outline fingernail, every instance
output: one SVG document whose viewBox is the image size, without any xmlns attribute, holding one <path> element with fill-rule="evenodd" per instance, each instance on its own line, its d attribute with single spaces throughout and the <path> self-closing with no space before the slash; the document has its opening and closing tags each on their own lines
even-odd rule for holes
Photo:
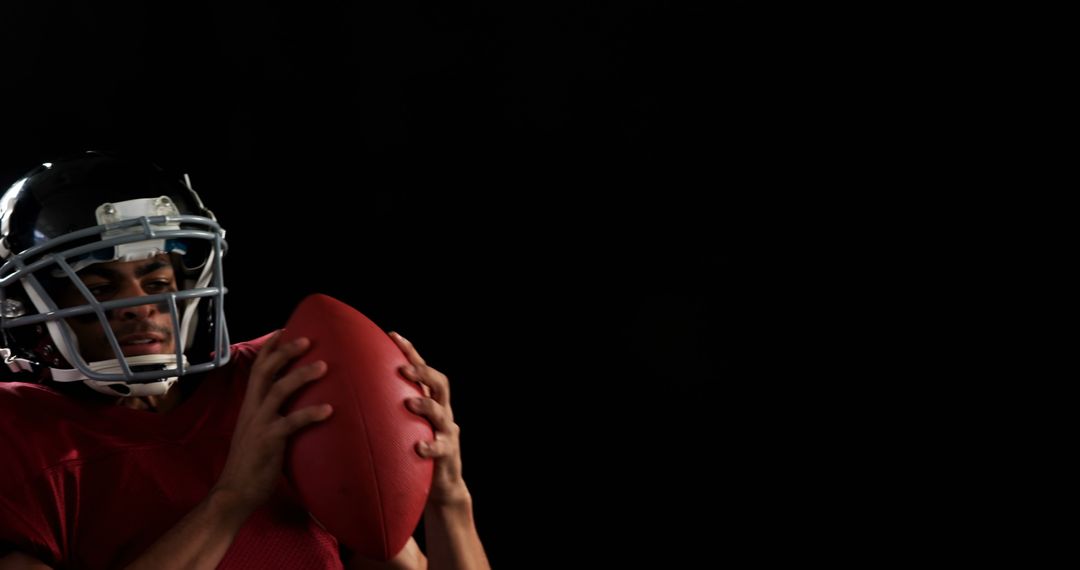
<svg viewBox="0 0 1080 570">
<path fill-rule="evenodd" d="M 406 402 L 409 408 L 414 410 L 419 409 L 422 403 L 422 398 L 410 398 L 406 400 Z"/>
<path fill-rule="evenodd" d="M 407 341 L 407 339 L 400 334 L 396 332 L 393 332 L 392 334 L 402 341 Z"/>
<path fill-rule="evenodd" d="M 323 418 L 328 417 L 333 414 L 333 409 L 332 405 L 328 404 L 324 404 L 322 409 L 323 413 Z"/>
</svg>

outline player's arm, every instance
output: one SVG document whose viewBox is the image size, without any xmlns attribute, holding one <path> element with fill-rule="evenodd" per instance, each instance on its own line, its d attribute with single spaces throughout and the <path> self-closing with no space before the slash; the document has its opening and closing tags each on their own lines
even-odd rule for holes
<svg viewBox="0 0 1080 570">
<path fill-rule="evenodd" d="M 416 450 L 419 456 L 434 459 L 432 486 L 424 512 L 425 540 L 429 567 L 433 570 L 490 570 L 490 565 L 474 522 L 472 499 L 463 479 L 460 446 L 460 427 L 455 423 L 450 402 L 450 388 L 447 376 L 427 364 L 409 341 L 394 332 L 392 337 L 410 363 L 401 370 L 405 377 L 423 386 L 426 397 L 409 399 L 406 403 L 409 410 L 427 419 L 434 429 L 434 441 L 418 443 Z"/>
<path fill-rule="evenodd" d="M 288 363 L 308 349 L 310 342 L 303 338 L 279 344 L 280 332 L 264 345 L 254 363 L 231 443 L 230 451 L 220 478 L 208 497 L 141 555 L 129 568 L 153 570 L 216 568 L 249 515 L 269 498 L 281 478 L 285 447 L 289 436 L 305 426 L 327 419 L 332 411 L 327 405 L 306 407 L 283 417 L 278 412 L 286 399 L 300 387 L 322 376 L 327 366 L 320 361 L 294 369 L 277 378 Z"/>
</svg>

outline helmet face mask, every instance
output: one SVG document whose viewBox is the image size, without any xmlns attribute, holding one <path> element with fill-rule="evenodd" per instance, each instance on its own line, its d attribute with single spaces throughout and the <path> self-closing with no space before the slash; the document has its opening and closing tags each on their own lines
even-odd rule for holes
<svg viewBox="0 0 1080 570">
<path fill-rule="evenodd" d="M 226 249 L 223 231 L 188 184 L 169 178 L 156 166 L 101 153 L 88 153 L 70 160 L 43 164 L 14 185 L 0 200 L 0 348 L 10 368 L 28 370 L 50 367 L 54 382 L 82 381 L 97 391 L 116 396 L 162 395 L 182 375 L 208 371 L 229 361 L 228 338 L 224 317 L 221 261 Z M 89 341 L 85 351 L 80 351 L 79 338 L 72 325 Z"/>
</svg>

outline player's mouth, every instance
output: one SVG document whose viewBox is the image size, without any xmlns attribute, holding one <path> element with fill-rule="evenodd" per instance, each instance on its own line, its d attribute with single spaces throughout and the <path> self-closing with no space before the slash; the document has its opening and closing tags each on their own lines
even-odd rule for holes
<svg viewBox="0 0 1080 570">
<path fill-rule="evenodd" d="M 152 354 L 159 354 L 165 351 L 171 352 L 171 348 L 168 348 L 168 340 L 165 335 L 154 333 L 142 333 L 127 336 L 117 339 L 125 356 L 134 356 Z"/>
</svg>

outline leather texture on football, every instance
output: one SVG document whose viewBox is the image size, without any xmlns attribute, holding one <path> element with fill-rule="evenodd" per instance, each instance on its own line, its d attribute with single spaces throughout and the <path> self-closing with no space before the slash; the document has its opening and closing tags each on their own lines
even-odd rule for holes
<svg viewBox="0 0 1080 570">
<path fill-rule="evenodd" d="M 350 306 L 327 295 L 317 294 L 306 297 L 296 308 L 285 326 L 281 342 L 307 336 L 312 347 L 292 364 L 295 368 L 320 359 L 328 363 L 325 376 L 302 387 L 283 409 L 283 414 L 311 405 L 330 403 L 335 410 L 328 419 L 305 428 L 293 436 L 286 454 L 286 472 L 301 499 L 314 518 L 353 552 L 382 562 L 398 554 L 417 527 L 431 487 L 433 462 L 416 455 L 415 444 L 433 439 L 433 431 L 427 420 L 406 410 L 404 400 L 423 394 L 418 385 L 400 375 L 399 368 L 408 362 L 393 340 L 368 318 Z"/>
</svg>

